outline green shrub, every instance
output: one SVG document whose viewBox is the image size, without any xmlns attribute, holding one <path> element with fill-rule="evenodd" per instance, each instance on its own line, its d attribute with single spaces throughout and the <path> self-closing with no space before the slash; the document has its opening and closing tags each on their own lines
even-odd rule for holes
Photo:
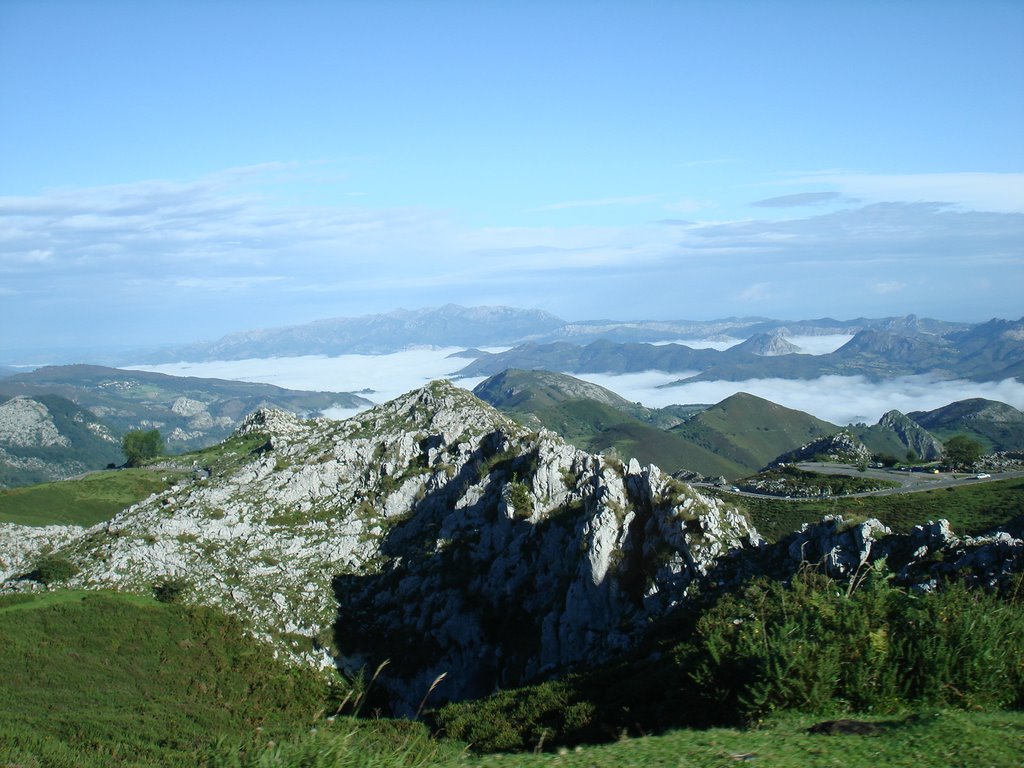
<svg viewBox="0 0 1024 768">
<path fill-rule="evenodd" d="M 756 720 L 776 710 L 890 712 L 909 701 L 939 706 L 1006 706 L 1021 701 L 1024 691 L 1024 610 L 993 595 L 951 583 L 930 594 L 916 595 L 892 586 L 882 573 L 875 572 L 850 594 L 836 583 L 810 572 L 797 576 L 790 587 L 766 580 L 753 583 L 740 593 L 727 596 L 699 619 L 696 636 L 680 655 L 680 662 L 689 665 L 691 679 L 708 703 L 725 719 L 733 712 L 745 721 Z"/>
<path fill-rule="evenodd" d="M 40 557 L 35 563 L 33 572 L 29 575 L 31 579 L 48 586 L 52 584 L 66 581 L 79 573 L 79 569 L 65 556 L 57 554 L 48 554 Z"/>
<path fill-rule="evenodd" d="M 168 577 L 161 581 L 154 584 L 153 589 L 154 596 L 157 601 L 164 603 L 176 603 L 181 601 L 186 594 L 189 588 L 188 582 L 181 578 L 177 577 Z"/>
</svg>

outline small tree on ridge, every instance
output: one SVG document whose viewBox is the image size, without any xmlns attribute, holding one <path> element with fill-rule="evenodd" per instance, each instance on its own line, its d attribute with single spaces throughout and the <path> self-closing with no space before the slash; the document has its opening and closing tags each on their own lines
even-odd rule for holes
<svg viewBox="0 0 1024 768">
<path fill-rule="evenodd" d="M 163 443 L 160 433 L 156 428 L 149 430 L 133 430 L 126 433 L 122 439 L 122 451 L 125 456 L 127 465 L 133 467 L 138 466 L 145 461 L 161 455 L 163 451 Z"/>
</svg>

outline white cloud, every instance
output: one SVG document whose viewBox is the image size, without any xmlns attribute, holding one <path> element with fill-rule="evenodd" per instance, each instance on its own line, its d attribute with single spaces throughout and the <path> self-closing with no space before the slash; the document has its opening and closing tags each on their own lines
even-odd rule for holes
<svg viewBox="0 0 1024 768">
<path fill-rule="evenodd" d="M 1019 314 L 1019 299 L 1011 288 L 1024 278 L 1024 214 L 963 212 L 938 204 L 881 203 L 785 221 L 748 220 L 667 226 L 645 220 L 630 226 L 469 226 L 446 212 L 422 208 L 355 207 L 342 191 L 335 206 L 300 204 L 271 194 L 277 184 L 313 174 L 309 168 L 274 164 L 227 171 L 187 182 L 155 181 L 74 190 L 62 189 L 35 196 L 0 197 L 0 276 L 9 297 L 0 308 L 0 324 L 31 330 L 18 341 L 19 347 L 83 345 L 100 336 L 134 344 L 216 337 L 229 331 L 410 306 L 490 301 L 543 308 L 572 319 L 615 315 L 623 319 L 706 318 L 745 313 L 754 301 L 758 312 L 792 320 L 809 315 L 923 314 L 965 319 L 964 313 Z M 128 328 L 110 308 L 121 304 L 153 307 Z M 641 203 L 658 195 L 574 201 L 589 204 Z M 890 287 L 914 286 L 916 290 L 850 292 L 850 285 Z M 998 268 L 1001 279 L 987 285 L 976 279 Z M 216 287 L 224 288 L 222 301 L 208 301 Z M 176 312 L 175 324 L 165 322 L 169 312 Z"/>
<path fill-rule="evenodd" d="M 714 204 L 709 200 L 686 199 L 664 204 L 663 209 L 668 212 L 673 213 L 691 214 L 710 207 Z"/>
<path fill-rule="evenodd" d="M 840 425 L 859 422 L 874 423 L 887 411 L 894 409 L 904 412 L 934 409 L 958 400 L 976 397 L 999 400 L 1024 411 L 1024 383 L 1011 379 L 1000 382 L 975 382 L 960 380 L 943 380 L 927 375 L 901 377 L 875 383 L 862 377 L 827 376 L 810 380 L 760 379 L 739 382 L 713 381 L 679 385 L 662 389 L 657 387 L 679 379 L 681 375 L 649 372 L 624 376 L 582 374 L 577 377 L 601 384 L 629 400 L 642 402 L 650 407 L 663 407 L 671 404 L 716 403 L 738 392 L 746 392 Z"/>
<path fill-rule="evenodd" d="M 768 300 L 774 298 L 774 286 L 770 283 L 761 282 L 753 284 L 748 286 L 739 292 L 738 298 L 743 301 L 748 301 L 759 302 Z"/>
<path fill-rule="evenodd" d="M 448 359 L 452 353 L 462 351 L 461 347 L 446 348 L 420 348 L 384 355 L 301 356 L 293 357 L 125 366 L 132 369 L 158 372 L 178 376 L 188 376 L 267 383 L 286 388 L 303 390 L 356 392 L 366 389 L 374 390 L 362 396 L 376 403 L 384 402 L 421 386 L 432 380 L 444 378 L 465 365 L 466 361 L 460 358 Z M 471 389 L 484 378 L 458 379 L 458 385 Z"/>
<path fill-rule="evenodd" d="M 877 294 L 888 294 L 898 292 L 902 290 L 906 287 L 905 283 L 898 281 L 880 281 L 872 284 L 872 290 Z"/>
<path fill-rule="evenodd" d="M 853 338 L 853 334 L 828 334 L 811 336 L 805 335 L 796 335 L 786 337 L 789 342 L 800 348 L 801 353 L 815 355 L 827 354 L 835 351 L 848 342 Z"/>
<path fill-rule="evenodd" d="M 999 382 L 976 382 L 940 379 L 930 375 L 906 376 L 876 383 L 863 377 L 826 376 L 811 380 L 759 379 L 739 382 L 717 381 L 665 386 L 695 373 L 648 371 L 626 374 L 571 374 L 578 378 L 604 386 L 631 401 L 651 407 L 663 407 L 674 404 L 716 403 L 738 392 L 746 392 L 840 425 L 859 422 L 874 423 L 891 408 L 905 412 L 934 409 L 958 400 L 979 397 L 1001 401 L 1024 411 L 1024 383 L 1011 379 Z M 127 367 L 170 374 L 268 383 L 287 388 L 326 391 L 357 391 L 369 388 L 375 392 L 364 396 L 376 403 L 384 402 L 435 379 L 448 377 L 466 361 L 447 357 L 460 348 L 436 349 L 413 349 L 387 355 L 304 356 L 300 357 L 131 366 Z M 484 377 L 454 380 L 457 385 L 471 391 Z M 347 410 L 333 410 L 327 414 L 335 418 L 351 415 Z M 794 341 L 805 341 L 810 337 L 793 337 Z M 834 342 L 842 337 L 838 335 L 829 338 Z"/>
</svg>

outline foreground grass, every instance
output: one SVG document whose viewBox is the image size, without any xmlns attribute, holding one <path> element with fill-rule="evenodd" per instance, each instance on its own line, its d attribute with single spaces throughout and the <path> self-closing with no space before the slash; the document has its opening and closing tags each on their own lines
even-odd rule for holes
<svg viewBox="0 0 1024 768">
<path fill-rule="evenodd" d="M 210 609 L 160 604 L 148 599 L 109 593 L 57 592 L 27 599 L 25 595 L 0 598 L 0 751 L 0 765 L 43 766 L 196 765 L 196 757 L 223 738 L 245 743 L 260 734 L 272 739 L 309 728 L 324 703 L 325 685 L 312 671 L 286 668 L 268 648 L 249 638 L 238 622 Z"/>
<path fill-rule="evenodd" d="M 1024 712 L 996 712 L 930 711 L 904 714 L 887 720 L 874 719 L 878 732 L 865 735 L 826 735 L 807 732 L 818 720 L 810 716 L 779 716 L 753 729 L 722 728 L 673 730 L 664 734 L 554 752 L 501 753 L 473 756 L 453 744 L 431 741 L 416 724 L 391 721 L 362 722 L 339 721 L 331 727 L 284 744 L 267 745 L 247 753 L 225 752 L 211 761 L 211 768 L 332 768 L 497 768 L 504 766 L 586 768 L 715 768 L 747 763 L 768 768 L 795 768 L 837 766 L 848 768 L 876 768 L 880 766 L 915 768 L 1019 768 L 1024 754 Z"/>
<path fill-rule="evenodd" d="M 799 528 L 803 523 L 819 521 L 823 515 L 838 514 L 849 519 L 877 518 L 897 532 L 907 532 L 916 525 L 942 518 L 948 519 L 954 531 L 960 534 L 974 535 L 1011 522 L 1024 515 L 1024 478 L 1011 479 L 919 492 L 882 496 L 802 501 L 739 497 L 726 493 L 722 498 L 746 510 L 760 533 L 770 541 L 774 541 Z"/>
<path fill-rule="evenodd" d="M 78 479 L 48 483 L 0 491 L 0 521 L 30 526 L 63 525 L 89 526 L 108 520 L 120 511 L 158 491 L 165 490 L 175 477 L 175 473 L 145 469 L 126 469 L 97 472 Z"/>
<path fill-rule="evenodd" d="M 0 766 L 24 768 L 126 766 L 208 766 L 214 768 L 482 768 L 486 766 L 553 766 L 609 768 L 623 766 L 729 766 L 749 761 L 761 766 L 845 766 L 849 768 L 960 766 L 1019 766 L 1024 752 L 1024 713 L 908 709 L 866 719 L 880 724 L 877 733 L 867 735 L 816 735 L 806 729 L 826 717 L 812 714 L 773 714 L 753 728 L 676 729 L 661 734 L 546 753 L 472 754 L 465 744 L 432 738 L 423 724 L 405 721 L 324 717 L 325 685 L 316 675 L 282 666 L 265 647 L 248 638 L 236 622 L 215 611 L 156 603 L 148 598 L 111 593 L 68 591 L 0 598 Z M 611 690 L 627 681 L 608 680 Z"/>
<path fill-rule="evenodd" d="M 765 768 L 801 768 L 818 766 L 936 768 L 968 767 L 1019 768 L 1024 758 L 1024 712 L 967 713 L 958 710 L 906 715 L 885 721 L 876 735 L 821 735 L 806 732 L 817 720 L 808 716 L 790 716 L 773 719 L 757 729 L 716 728 L 705 730 L 676 730 L 660 736 L 623 740 L 617 743 L 552 754 L 486 755 L 468 762 L 475 766 L 564 766 L 568 768 L 611 768 L 628 766 L 713 768 L 748 763 Z"/>
</svg>

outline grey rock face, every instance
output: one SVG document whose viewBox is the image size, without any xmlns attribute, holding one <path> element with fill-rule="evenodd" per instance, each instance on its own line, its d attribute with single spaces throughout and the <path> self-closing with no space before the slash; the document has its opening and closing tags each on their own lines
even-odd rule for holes
<svg viewBox="0 0 1024 768">
<path fill-rule="evenodd" d="M 878 425 L 891 429 L 907 447 L 923 460 L 929 461 L 936 460 L 942 457 L 943 449 L 942 444 L 926 430 L 905 415 L 896 410 L 891 410 L 882 416 Z"/>
<path fill-rule="evenodd" d="M 960 537 L 954 534 L 946 520 L 933 521 L 916 527 L 908 534 L 894 534 L 878 520 L 871 519 L 858 523 L 848 522 L 837 516 L 828 516 L 819 523 L 808 525 L 763 552 L 771 573 L 782 576 L 806 565 L 820 566 L 829 575 L 842 579 L 855 578 L 866 567 L 883 560 L 899 583 L 918 589 L 931 589 L 942 579 L 955 576 L 970 585 L 990 589 L 1002 586 L 1011 575 L 1024 572 L 1024 540 L 1004 531 L 976 537 Z"/>
<path fill-rule="evenodd" d="M 57 428 L 49 411 L 43 403 L 24 397 L 14 397 L 0 405 L 0 443 L 15 447 L 38 446 L 38 447 L 67 446 L 70 442 Z"/>
<path fill-rule="evenodd" d="M 788 463 L 817 460 L 847 463 L 855 463 L 871 460 L 871 451 L 845 429 L 832 435 L 824 436 L 804 445 L 799 448 L 778 457 L 777 462 Z"/>
<path fill-rule="evenodd" d="M 278 410 L 260 410 L 248 416 L 234 434 L 258 448 L 238 457 L 233 470 L 208 477 L 202 471 L 93 528 L 42 531 L 6 525 L 0 538 L 0 579 L 7 589 L 23 588 L 31 557 L 49 541 L 81 570 L 69 585 L 145 591 L 170 575 L 190 582 L 192 598 L 242 616 L 258 635 L 277 641 L 286 653 L 311 663 L 336 663 L 349 672 L 390 657 L 392 663 L 379 683 L 390 690 L 397 711 L 410 711 L 437 674 L 449 673 L 440 696 L 455 698 L 489 692 L 496 685 L 520 682 L 586 660 L 598 660 L 632 644 L 647 622 L 684 598 L 689 585 L 726 552 L 758 544 L 758 536 L 742 516 L 655 469 L 583 453 L 549 432 L 531 432 L 447 382 L 438 382 L 347 421 L 302 420 Z M 305 648 L 292 642 L 297 635 L 308 639 Z"/>
</svg>

